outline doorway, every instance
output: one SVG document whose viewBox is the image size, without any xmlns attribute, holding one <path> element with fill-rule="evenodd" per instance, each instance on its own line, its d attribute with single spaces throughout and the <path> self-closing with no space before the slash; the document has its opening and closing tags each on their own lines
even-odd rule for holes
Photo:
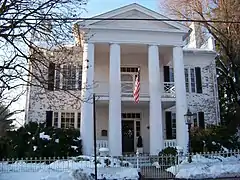
<svg viewBox="0 0 240 180">
<path fill-rule="evenodd" d="M 135 136 L 134 125 L 134 120 L 122 120 L 122 152 L 125 153 L 130 153 L 134 152 L 134 146 L 135 148 L 134 140 Z"/>
</svg>

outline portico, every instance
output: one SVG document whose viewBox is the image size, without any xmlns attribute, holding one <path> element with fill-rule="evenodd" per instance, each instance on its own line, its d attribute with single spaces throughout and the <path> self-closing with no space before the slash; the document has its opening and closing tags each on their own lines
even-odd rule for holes
<svg viewBox="0 0 240 180">
<path fill-rule="evenodd" d="M 164 147 L 163 109 L 162 105 L 166 99 L 163 98 L 164 88 L 164 74 L 162 70 L 165 63 L 172 64 L 174 75 L 174 97 L 167 100 L 173 102 L 176 106 L 176 133 L 177 145 L 186 149 L 188 140 L 187 129 L 184 118 L 187 108 L 186 93 L 184 80 L 183 45 L 183 37 L 188 33 L 189 29 L 180 24 L 171 22 L 161 22 L 149 21 L 147 25 L 140 21 L 135 22 L 134 26 L 127 21 L 120 21 L 108 20 L 104 21 L 94 20 L 82 22 L 84 26 L 82 29 L 86 34 L 87 37 L 83 45 L 84 53 L 83 51 L 82 94 L 82 98 L 86 100 L 81 103 L 81 135 L 84 154 L 89 155 L 93 154 L 93 122 L 91 97 L 89 101 L 89 97 L 94 93 L 98 94 L 98 87 L 92 87 L 93 83 L 98 81 L 100 76 L 99 72 L 95 67 L 102 57 L 107 62 L 104 67 L 107 71 L 105 79 L 106 83 L 103 87 L 106 93 L 106 99 L 100 97 L 99 101 L 107 101 L 108 107 L 108 146 L 110 151 L 110 155 L 117 156 L 122 155 L 122 104 L 127 101 L 133 102 L 131 95 L 126 96 L 123 92 L 123 79 L 121 67 L 140 67 L 140 69 L 145 69 L 141 74 L 141 83 L 140 101 L 145 101 L 148 103 L 149 117 L 149 153 L 154 155 L 159 153 Z M 132 18 L 137 17 L 141 18 L 146 16 L 151 19 L 164 18 L 159 14 L 151 11 L 137 4 L 133 4 L 99 16 L 104 18 L 115 17 L 128 17 Z M 137 57 L 145 56 L 146 64 L 135 64 L 135 66 L 129 66 L 127 62 L 122 63 L 126 57 L 131 55 Z M 126 50 L 129 46 L 142 46 L 145 52 L 137 51 L 133 53 Z M 96 51 L 101 46 L 105 46 L 106 53 Z M 169 49 L 168 53 L 164 52 L 163 49 Z M 141 94 L 146 89 L 146 95 Z M 132 103 L 133 107 L 138 105 Z"/>
</svg>

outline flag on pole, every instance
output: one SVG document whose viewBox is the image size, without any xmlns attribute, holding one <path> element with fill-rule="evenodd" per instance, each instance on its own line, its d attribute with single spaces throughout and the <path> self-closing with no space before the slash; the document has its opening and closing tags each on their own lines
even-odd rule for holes
<svg viewBox="0 0 240 180">
<path fill-rule="evenodd" d="M 133 93 L 134 101 L 137 103 L 139 103 L 139 99 L 140 89 L 140 68 L 138 68 L 137 77 L 136 75 L 135 81 L 135 85 Z"/>
</svg>

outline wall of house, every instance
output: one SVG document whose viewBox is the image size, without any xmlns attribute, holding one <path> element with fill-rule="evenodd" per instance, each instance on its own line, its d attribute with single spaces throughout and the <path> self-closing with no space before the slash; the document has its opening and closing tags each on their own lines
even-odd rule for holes
<svg viewBox="0 0 240 180">
<path fill-rule="evenodd" d="M 59 51 L 51 52 L 44 52 L 41 56 L 36 57 L 36 59 L 39 59 L 39 62 L 36 62 L 35 66 L 31 66 L 33 74 L 38 75 L 39 79 L 35 79 L 33 76 L 31 79 L 32 86 L 28 87 L 28 95 L 25 101 L 28 101 L 26 109 L 27 114 L 25 118 L 26 122 L 32 121 L 37 122 L 45 122 L 46 118 L 46 111 L 58 111 L 62 110 L 67 111 L 80 111 L 80 106 L 81 92 L 77 90 L 78 91 L 67 91 L 63 90 L 53 91 L 49 91 L 47 87 L 48 75 L 48 68 L 49 62 L 60 63 L 60 64 L 69 63 L 77 63 L 82 64 L 82 58 L 81 51 L 79 47 L 73 46 L 75 47 L 67 47 L 60 52 Z"/>
<path fill-rule="evenodd" d="M 219 120 L 218 114 L 218 110 L 215 97 L 216 91 L 214 93 L 214 85 L 216 82 L 216 76 L 214 76 L 215 70 L 214 57 L 214 53 L 199 51 L 198 50 L 188 51 L 184 50 L 184 64 L 189 67 L 201 67 L 203 94 L 191 93 L 187 93 L 188 103 L 192 111 L 201 111 L 205 112 L 205 118 L 206 124 L 212 124 Z M 79 91 L 66 92 L 62 91 L 47 91 L 46 89 L 42 89 L 38 87 L 31 87 L 30 91 L 28 107 L 28 121 L 36 121 L 40 122 L 45 120 L 47 110 L 59 111 L 60 110 L 75 111 L 73 110 L 80 111 L 80 100 L 75 97 L 81 97 L 81 92 Z M 94 86 L 96 93 L 102 94 L 108 94 L 109 70 L 109 52 L 95 54 L 95 73 L 94 77 L 96 82 Z M 128 53 L 127 54 L 123 52 L 121 55 L 121 66 L 141 66 L 141 93 L 148 94 L 149 90 L 148 77 L 148 60 L 147 53 L 143 54 L 143 53 L 134 54 Z M 161 80 L 163 83 L 163 66 L 166 65 L 172 66 L 172 57 L 171 51 L 166 53 L 161 53 L 160 58 L 160 66 Z M 65 57 L 65 60 L 69 60 L 73 61 L 75 60 L 79 61 L 79 54 L 75 51 L 75 55 L 70 58 Z M 75 95 L 73 97 L 71 93 Z"/>
<path fill-rule="evenodd" d="M 220 121 L 219 116 L 219 111 L 218 102 L 215 96 L 217 96 L 217 89 L 214 89 L 214 84 L 215 86 L 217 82 L 216 75 L 216 68 L 214 59 L 215 57 L 214 53 L 208 53 L 202 54 L 200 50 L 200 52 L 195 51 L 193 52 L 189 51 L 184 53 L 184 62 L 186 66 L 191 67 L 201 67 L 202 83 L 202 87 L 203 93 L 199 94 L 200 93 L 187 93 L 187 99 L 189 107 L 191 111 L 197 112 L 201 111 L 204 112 L 205 124 L 215 124 L 219 122 Z"/>
</svg>

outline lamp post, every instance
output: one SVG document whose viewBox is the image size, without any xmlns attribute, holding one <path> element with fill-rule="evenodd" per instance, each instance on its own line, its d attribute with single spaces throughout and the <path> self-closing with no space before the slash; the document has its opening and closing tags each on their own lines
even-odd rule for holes
<svg viewBox="0 0 240 180">
<path fill-rule="evenodd" d="M 188 158 L 188 162 L 190 163 L 192 162 L 191 153 L 191 141 L 190 137 L 191 138 L 190 134 L 191 126 L 193 122 L 193 120 L 194 114 L 188 109 L 186 114 L 184 115 L 185 117 L 186 125 L 188 125 L 188 134 L 189 138 L 188 145 L 188 154 L 189 154 Z"/>
</svg>

